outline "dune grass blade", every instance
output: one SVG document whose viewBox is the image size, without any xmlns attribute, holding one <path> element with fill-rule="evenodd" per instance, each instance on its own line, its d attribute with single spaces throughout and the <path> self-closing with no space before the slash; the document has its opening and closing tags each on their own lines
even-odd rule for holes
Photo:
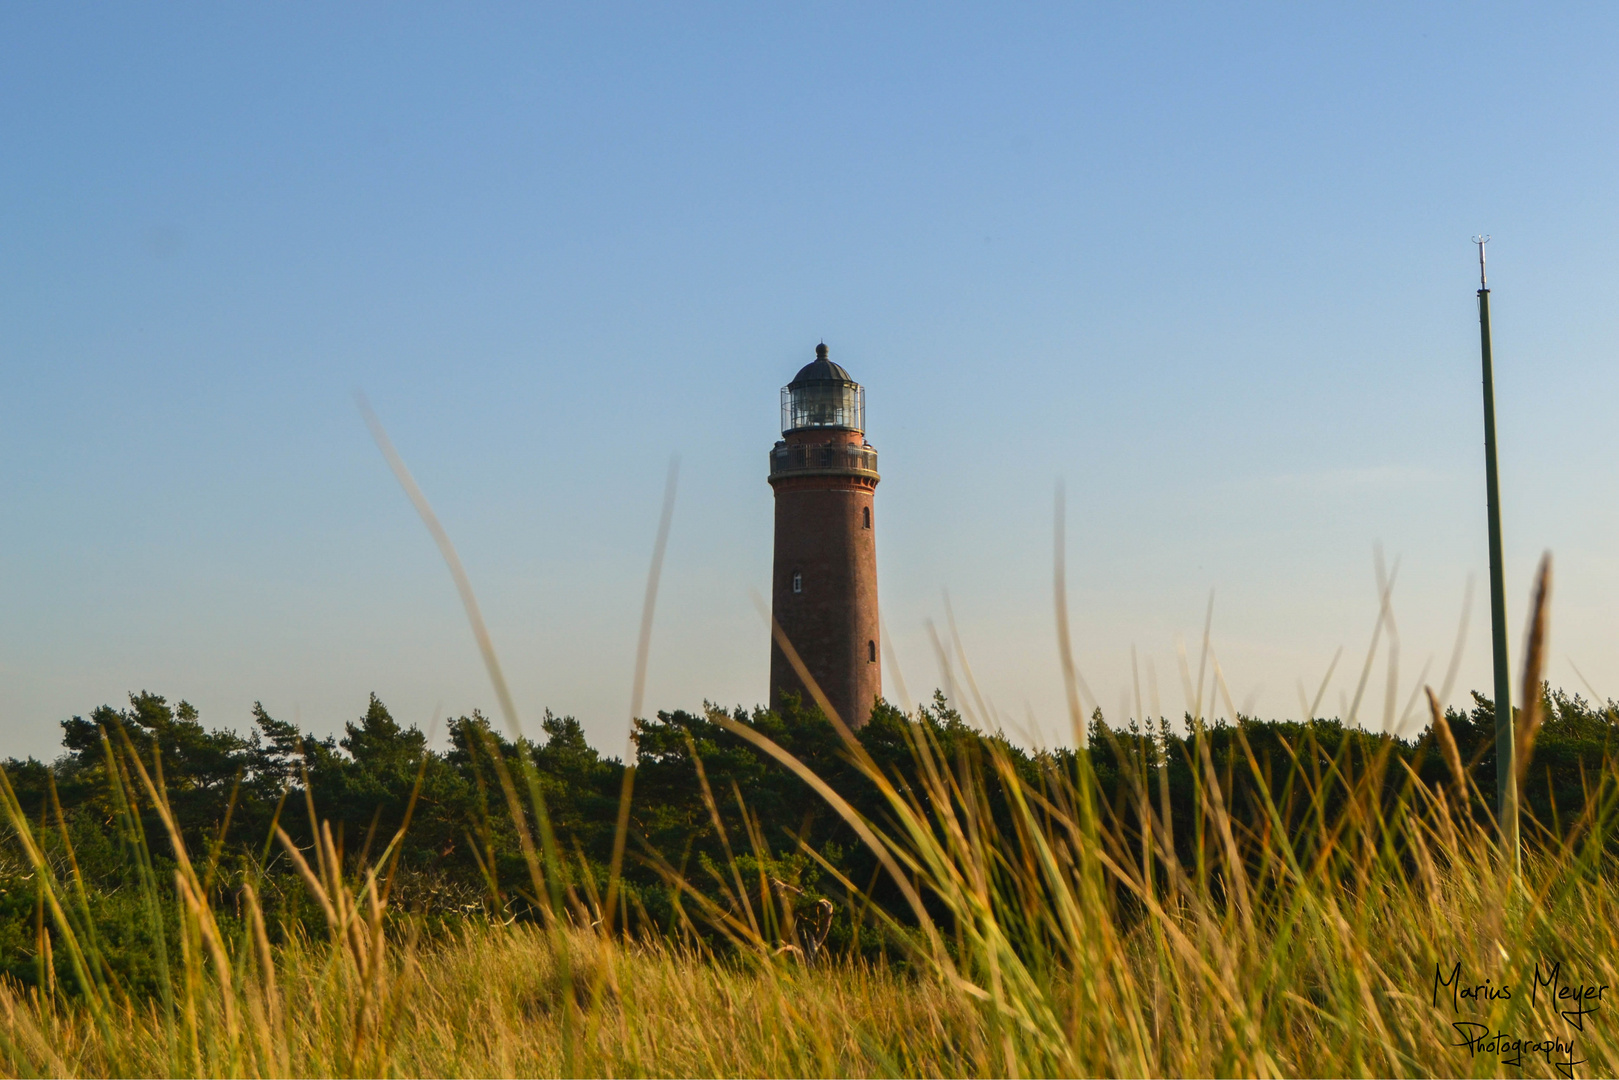
<svg viewBox="0 0 1619 1080">
<path fill-rule="evenodd" d="M 1515 758 L 1518 790 L 1523 790 L 1532 750 L 1545 716 L 1542 704 L 1542 678 L 1547 639 L 1552 572 L 1551 553 L 1546 553 L 1539 564 L 1532 596 L 1528 631 L 1526 637 L 1523 678 L 1521 682 L 1522 706 L 1518 723 Z"/>
<path fill-rule="evenodd" d="M 664 556 L 672 522 L 678 478 L 679 458 L 672 456 L 666 481 L 664 497 L 646 587 L 637 645 L 629 721 L 633 724 L 639 719 L 643 703 L 653 621 Z M 603 934 L 611 934 L 613 930 L 635 778 L 635 762 L 631 756 L 623 777 L 610 862 L 608 886 L 601 921 Z"/>
</svg>

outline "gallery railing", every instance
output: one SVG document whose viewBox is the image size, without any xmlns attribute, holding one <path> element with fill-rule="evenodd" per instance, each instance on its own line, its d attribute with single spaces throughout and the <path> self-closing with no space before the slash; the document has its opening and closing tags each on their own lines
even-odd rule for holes
<svg viewBox="0 0 1619 1080">
<path fill-rule="evenodd" d="M 877 452 L 868 446 L 842 445 L 814 446 L 779 444 L 770 451 L 770 474 L 772 478 L 780 475 L 796 473 L 827 473 L 868 475 L 877 476 Z"/>
</svg>

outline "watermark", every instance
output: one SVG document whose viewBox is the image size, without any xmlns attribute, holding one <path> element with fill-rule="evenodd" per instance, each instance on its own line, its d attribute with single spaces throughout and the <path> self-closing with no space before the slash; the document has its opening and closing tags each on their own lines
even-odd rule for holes
<svg viewBox="0 0 1619 1080">
<path fill-rule="evenodd" d="M 1474 1058 L 1483 1053 L 1497 1058 L 1502 1065 L 1521 1070 L 1526 1058 L 1539 1057 L 1562 1076 L 1573 1078 L 1575 1068 L 1587 1062 L 1578 1056 L 1577 1039 L 1605 1003 L 1609 984 L 1583 984 L 1566 973 L 1561 962 L 1546 966 L 1537 963 L 1528 986 L 1494 982 L 1490 977 L 1479 983 L 1468 978 L 1459 960 L 1447 972 L 1442 964 L 1436 964 L 1431 1001 L 1435 1008 L 1449 1008 L 1455 1040 L 1452 1044 Z M 1527 1025 L 1542 1017 L 1551 1021 L 1551 1031 L 1505 1031 L 1479 1020 L 1463 1018 L 1466 1014 L 1487 1015 L 1497 1008 L 1497 1002 L 1514 1002 Z"/>
</svg>

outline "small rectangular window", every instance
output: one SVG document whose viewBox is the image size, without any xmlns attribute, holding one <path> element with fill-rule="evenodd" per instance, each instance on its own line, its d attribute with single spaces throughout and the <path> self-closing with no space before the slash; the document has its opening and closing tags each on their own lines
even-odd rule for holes
<svg viewBox="0 0 1619 1080">
<path fill-rule="evenodd" d="M 802 594 L 802 577 L 801 572 L 794 571 L 791 581 L 792 592 L 798 594 Z"/>
<path fill-rule="evenodd" d="M 867 529 L 871 529 L 871 508 L 869 507 L 862 508 L 863 514 L 863 528 Z"/>
<path fill-rule="evenodd" d="M 868 640 L 868 662 L 875 663 L 877 658 L 876 644 L 874 640 Z"/>
</svg>

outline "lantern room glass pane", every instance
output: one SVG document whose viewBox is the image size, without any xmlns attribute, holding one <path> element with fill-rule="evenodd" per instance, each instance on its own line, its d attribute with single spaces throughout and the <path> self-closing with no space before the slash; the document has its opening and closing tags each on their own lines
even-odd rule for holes
<svg viewBox="0 0 1619 1080">
<path fill-rule="evenodd" d="M 842 428 L 864 431 L 864 389 L 857 384 L 833 382 L 814 382 L 795 387 L 784 388 L 782 392 L 782 432 L 806 428 Z"/>
</svg>

